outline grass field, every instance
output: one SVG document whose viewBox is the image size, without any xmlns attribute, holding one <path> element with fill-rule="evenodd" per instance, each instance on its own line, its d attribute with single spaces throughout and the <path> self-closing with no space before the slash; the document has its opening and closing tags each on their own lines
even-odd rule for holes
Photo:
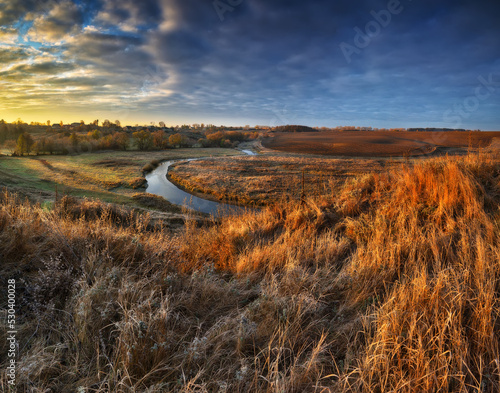
<svg viewBox="0 0 500 393">
<path fill-rule="evenodd" d="M 61 195 L 65 194 L 78 197 L 98 198 L 104 201 L 125 204 L 133 204 L 132 196 L 144 187 L 143 167 L 154 160 L 167 160 L 183 158 L 213 156 L 222 156 L 240 153 L 230 149 L 208 148 L 206 149 L 178 149 L 146 152 L 132 151 L 121 152 L 113 151 L 107 151 L 66 156 L 54 155 L 19 157 L 0 156 L 0 186 L 8 187 L 32 197 L 42 199 L 53 199 L 56 187 Z"/>
<path fill-rule="evenodd" d="M 342 187 L 346 180 L 368 173 L 381 173 L 402 165 L 405 160 L 345 159 L 335 159 L 301 156 L 273 154 L 266 155 L 206 159 L 188 162 L 182 162 L 173 166 L 169 173 L 169 179 L 188 191 L 211 199 L 247 205 L 266 205 L 288 200 L 300 200 L 303 191 L 306 196 L 315 198 L 329 196 Z M 302 187 L 302 173 L 304 173 L 304 191 Z"/>
<path fill-rule="evenodd" d="M 192 220 L 175 233 L 160 225 L 151 225 L 148 215 L 132 214 L 124 208 L 93 201 L 62 201 L 50 211 L 7 192 L 0 193 L 0 281 L 16 281 L 16 337 L 19 343 L 17 391 L 48 392 L 181 392 L 185 393 L 204 392 L 497 392 L 500 388 L 500 212 L 500 161 L 492 155 L 476 155 L 423 159 L 380 172 L 353 177 L 327 195 L 274 205 L 200 225 Z M 0 330 L 0 367 L 8 366 L 6 329 Z M 7 296 L 0 297 L 1 317 L 7 319 Z M 8 392 L 7 379 L 1 374 L 0 387 Z M 27 172 L 23 167 L 15 176 Z"/>
<path fill-rule="evenodd" d="M 378 156 L 382 157 L 410 155 L 414 156 L 432 154 L 465 154 L 469 148 L 475 149 L 485 148 L 492 142 L 493 138 L 500 138 L 500 132 L 410 132 L 348 131 L 344 132 L 334 131 L 326 132 L 292 133 L 275 133 L 273 137 L 264 140 L 263 145 L 268 148 L 281 151 L 306 154 L 314 154 L 338 156 L 352 156 L 369 157 Z"/>
</svg>

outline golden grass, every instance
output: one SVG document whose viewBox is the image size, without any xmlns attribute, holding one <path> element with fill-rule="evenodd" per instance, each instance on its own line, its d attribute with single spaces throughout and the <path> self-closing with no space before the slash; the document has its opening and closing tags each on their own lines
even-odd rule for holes
<svg viewBox="0 0 500 393">
<path fill-rule="evenodd" d="M 391 168 L 399 167 L 403 162 L 388 160 L 360 159 L 341 159 L 295 156 L 276 154 L 266 154 L 252 157 L 229 157 L 183 162 L 173 165 L 169 171 L 169 179 L 187 191 L 216 200 L 220 200 L 247 205 L 265 205 L 277 203 L 281 203 L 283 199 L 298 200 L 302 193 L 302 173 L 304 173 L 304 193 L 310 197 L 327 197 L 340 189 L 347 179 L 351 179 L 365 173 L 384 172 Z"/>
<path fill-rule="evenodd" d="M 17 279 L 19 336 L 18 391 L 159 392 L 331 392 L 498 391 L 500 387 L 499 353 L 500 273 L 499 222 L 500 163 L 490 158 L 475 157 L 430 159 L 396 171 L 365 175 L 347 182 L 336 194 L 320 199 L 309 198 L 303 203 L 288 202 L 203 225 L 188 220 L 182 231 L 174 233 L 150 222 L 149 218 L 95 202 L 60 203 L 51 213 L 5 192 L 0 198 L 0 277 Z M 7 353 L 2 346 L 0 360 L 4 367 Z M 5 332 L 0 333 L 0 345 L 5 346 Z M 7 390 L 4 376 L 0 383 Z"/>
</svg>

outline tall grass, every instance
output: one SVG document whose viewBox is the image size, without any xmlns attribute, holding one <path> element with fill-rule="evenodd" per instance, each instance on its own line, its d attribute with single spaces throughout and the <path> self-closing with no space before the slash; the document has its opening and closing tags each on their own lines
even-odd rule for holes
<svg viewBox="0 0 500 393">
<path fill-rule="evenodd" d="M 201 224 L 188 220 L 181 231 L 171 232 L 161 225 L 153 225 L 148 217 L 96 202 L 61 201 L 51 212 L 4 192 L 0 198 L 0 273 L 3 283 L 9 278 L 17 278 L 19 344 L 18 391 L 155 392 L 280 392 L 491 391 L 500 390 L 499 357 L 499 212 L 500 164 L 486 157 L 470 156 L 462 159 L 430 159 L 398 171 L 355 178 L 333 196 L 300 204 L 284 202 L 260 211 Z M 2 366 L 7 363 L 4 331 L 0 335 Z M 7 382 L 3 375 L 0 383 L 6 391 Z"/>
</svg>

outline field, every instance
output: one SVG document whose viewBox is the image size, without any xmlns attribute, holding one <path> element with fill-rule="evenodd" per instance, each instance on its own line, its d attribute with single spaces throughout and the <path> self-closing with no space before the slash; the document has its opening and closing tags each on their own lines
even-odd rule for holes
<svg viewBox="0 0 500 393">
<path fill-rule="evenodd" d="M 458 131 L 448 132 L 402 132 L 396 131 L 392 132 L 372 131 L 365 132 L 361 131 L 330 131 L 328 132 L 287 133 L 276 133 L 262 142 L 264 146 L 273 149 L 286 152 L 340 156 L 347 156 L 370 157 L 377 156 L 381 157 L 410 155 L 414 156 L 432 154 L 438 155 L 447 153 L 454 154 L 465 154 L 470 149 L 486 148 L 496 138 L 500 138 L 500 132 L 462 132 Z"/>
<path fill-rule="evenodd" d="M 0 252 L 0 281 L 16 280 L 17 391 L 37 392 L 147 392 L 331 392 L 498 391 L 500 387 L 500 264 L 500 163 L 497 139 L 486 149 L 469 148 L 469 154 L 434 157 L 344 158 L 278 153 L 263 149 L 258 156 L 244 156 L 232 149 L 180 149 L 157 152 L 107 152 L 65 156 L 0 157 Z M 152 160 L 214 156 L 175 165 L 170 177 L 187 189 L 215 199 L 260 206 L 239 216 L 201 219 L 142 191 L 142 168 Z M 8 343 L 6 329 L 0 331 L 0 367 L 6 369 Z M 0 317 L 7 319 L 7 297 L 0 297 Z M 7 380 L 2 374 L 0 388 L 8 392 Z"/>
<path fill-rule="evenodd" d="M 143 167 L 154 160 L 158 161 L 192 157 L 235 155 L 240 153 L 231 149 L 208 148 L 204 149 L 177 149 L 147 152 L 131 151 L 126 152 L 108 151 L 75 155 L 52 155 L 21 157 L 12 157 L 0 156 L 0 187 L 5 187 L 41 201 L 48 200 L 53 200 L 56 188 L 60 195 L 95 198 L 108 202 L 133 205 L 133 195 L 144 190 Z"/>
<path fill-rule="evenodd" d="M 248 156 L 224 158 L 215 158 L 177 163 L 169 172 L 169 179 L 187 191 L 210 199 L 253 206 L 261 206 L 291 200 L 299 200 L 304 192 L 306 197 L 327 197 L 342 187 L 347 180 L 369 173 L 381 173 L 402 165 L 405 160 L 345 159 L 337 159 L 299 156 L 295 155 L 266 153 L 256 156 Z M 301 180 L 304 173 L 304 188 Z"/>
<path fill-rule="evenodd" d="M 333 392 L 498 391 L 500 387 L 500 331 L 498 325 L 500 314 L 500 231 L 500 162 L 489 154 L 460 157 L 429 158 L 350 178 L 326 195 L 308 195 L 302 203 L 292 200 L 200 225 L 192 220 L 176 232 L 150 222 L 149 216 L 97 201 L 62 199 L 49 210 L 3 191 L 0 196 L 0 278 L 6 287 L 7 279 L 16 281 L 17 391 L 43 392 Z M 0 330 L 0 362 L 3 369 L 7 364 L 7 330 Z M 0 299 L 3 319 L 7 317 L 6 296 Z M 7 380 L 1 376 L 0 387 L 8 392 Z M 290 164 L 294 170 L 302 166 L 299 160 Z"/>
</svg>

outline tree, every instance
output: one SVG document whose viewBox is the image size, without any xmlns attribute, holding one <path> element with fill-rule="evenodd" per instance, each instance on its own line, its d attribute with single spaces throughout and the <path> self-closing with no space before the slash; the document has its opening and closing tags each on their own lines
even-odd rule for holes
<svg viewBox="0 0 500 393">
<path fill-rule="evenodd" d="M 18 137 L 17 142 L 17 153 L 22 156 L 23 156 L 26 149 L 26 143 L 25 139 L 24 134 L 22 134 Z"/>
<path fill-rule="evenodd" d="M 29 134 L 25 132 L 18 137 L 17 142 L 17 151 L 22 157 L 25 153 L 29 154 L 31 151 L 34 144 L 34 141 L 30 134 Z"/>
<path fill-rule="evenodd" d="M 27 154 L 30 154 L 32 150 L 35 143 L 35 141 L 32 136 L 28 133 L 25 133 L 26 146 L 26 150 Z"/>
<path fill-rule="evenodd" d="M 115 132 L 112 137 L 113 137 L 114 144 L 121 150 L 126 150 L 128 146 L 129 142 L 129 136 L 124 132 Z"/>
<path fill-rule="evenodd" d="M 89 137 L 95 140 L 98 140 L 101 136 L 101 134 L 99 130 L 95 129 L 93 130 L 88 132 L 87 135 Z"/>
<path fill-rule="evenodd" d="M 166 140 L 165 139 L 165 133 L 163 130 L 159 130 L 152 133 L 153 141 L 154 146 L 159 149 L 164 148 Z"/>
<path fill-rule="evenodd" d="M 160 127 L 165 128 L 166 124 L 165 126 L 165 122 L 161 121 L 160 120 L 159 125 Z"/>
<path fill-rule="evenodd" d="M 47 151 L 46 146 L 46 141 L 47 141 L 45 137 L 43 137 L 36 142 L 34 146 L 34 149 L 37 155 L 42 152 L 43 152 Z"/>
<path fill-rule="evenodd" d="M 3 145 L 5 149 L 6 149 L 13 155 L 16 153 L 17 145 L 15 141 L 13 140 L 7 140 Z"/>
<path fill-rule="evenodd" d="M 50 128 L 51 122 L 50 120 L 49 120 L 47 120 L 47 126 L 49 126 Z"/>
<path fill-rule="evenodd" d="M 53 137 L 49 137 L 51 138 L 47 138 L 43 143 L 44 143 L 44 150 L 45 152 L 49 152 L 51 155 L 55 153 L 56 147 L 55 142 Z"/>
<path fill-rule="evenodd" d="M 5 142 L 8 138 L 8 133 L 9 131 L 7 126 L 4 120 L 0 120 L 0 143 L 1 143 Z"/>
<path fill-rule="evenodd" d="M 78 137 L 74 131 L 70 136 L 70 141 L 73 149 L 76 150 L 78 146 L 79 141 Z"/>
<path fill-rule="evenodd" d="M 186 137 L 183 135 L 179 133 L 175 133 L 177 134 L 170 135 L 169 140 L 169 144 L 173 147 L 179 147 L 183 146 L 186 142 Z"/>
<path fill-rule="evenodd" d="M 147 150 L 151 148 L 153 144 L 153 139 L 151 133 L 145 130 L 140 130 L 142 131 L 137 131 L 132 134 L 137 146 L 139 150 Z"/>
<path fill-rule="evenodd" d="M 20 135 L 26 131 L 24 123 L 19 117 L 15 123 L 14 121 L 14 127 L 12 139 L 17 139 Z"/>
<path fill-rule="evenodd" d="M 121 128 L 121 122 L 119 120 L 115 120 L 115 124 L 117 128 Z"/>
</svg>

